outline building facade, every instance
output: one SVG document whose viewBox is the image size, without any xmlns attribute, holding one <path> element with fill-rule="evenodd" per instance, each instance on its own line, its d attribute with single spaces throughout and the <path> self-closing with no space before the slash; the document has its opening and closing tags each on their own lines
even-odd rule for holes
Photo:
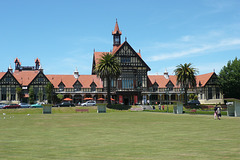
<svg viewBox="0 0 240 160">
<path fill-rule="evenodd" d="M 112 33 L 113 37 L 113 47 L 111 52 L 94 52 L 93 56 L 92 71 L 92 75 L 79 75 L 77 68 L 72 75 L 45 75 L 41 66 L 39 58 L 36 58 L 34 66 L 22 66 L 18 58 L 15 59 L 15 68 L 14 72 L 10 65 L 7 72 L 0 72 L 0 101 L 3 102 L 10 101 L 13 103 L 18 103 L 21 101 L 28 101 L 29 93 L 29 88 L 33 87 L 35 101 L 40 101 L 39 95 L 43 95 L 41 99 L 46 100 L 46 93 L 45 88 L 48 82 L 54 86 L 54 93 L 63 95 L 72 99 L 74 103 L 82 102 L 87 98 L 91 98 L 97 101 L 100 98 L 106 99 L 107 92 L 106 91 L 106 81 L 96 76 L 95 69 L 96 66 L 99 62 L 99 60 L 104 53 L 109 53 L 114 55 L 120 63 L 121 69 L 121 74 L 118 79 L 113 79 L 111 84 L 112 86 L 111 90 L 112 100 L 117 103 L 132 104 L 145 104 L 168 103 L 172 101 L 183 101 L 183 92 L 179 86 L 177 86 L 177 77 L 173 75 L 169 75 L 166 70 L 163 75 L 148 75 L 148 73 L 151 69 L 142 58 L 140 51 L 136 52 L 126 40 L 121 44 L 121 37 L 122 33 L 119 29 L 117 21 L 116 22 L 115 27 Z M 203 104 L 223 103 L 223 95 L 217 83 L 217 76 L 215 72 L 196 76 L 197 86 L 188 90 L 188 94 L 194 94 L 198 96 L 199 101 Z M 21 98 L 19 92 L 21 92 Z"/>
</svg>

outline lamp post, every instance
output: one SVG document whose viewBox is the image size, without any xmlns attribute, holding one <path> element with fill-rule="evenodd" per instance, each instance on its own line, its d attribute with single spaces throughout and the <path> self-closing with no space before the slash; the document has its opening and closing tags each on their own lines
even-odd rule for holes
<svg viewBox="0 0 240 160">
<path fill-rule="evenodd" d="M 169 92 L 169 88 L 167 88 L 166 87 L 165 92 L 167 96 L 167 114 L 169 110 L 168 106 L 168 102 L 169 96 L 168 97 Z"/>
</svg>

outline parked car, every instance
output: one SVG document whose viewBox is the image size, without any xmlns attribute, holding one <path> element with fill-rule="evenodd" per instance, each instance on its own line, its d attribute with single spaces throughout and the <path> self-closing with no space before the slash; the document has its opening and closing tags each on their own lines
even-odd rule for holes
<svg viewBox="0 0 240 160">
<path fill-rule="evenodd" d="M 54 105 L 53 107 L 75 107 L 75 104 L 68 102 L 62 102 L 62 103 Z"/>
<path fill-rule="evenodd" d="M 96 102 L 92 100 L 91 100 L 89 101 L 88 101 L 84 103 L 81 104 L 81 106 L 95 106 L 96 104 Z"/>
<path fill-rule="evenodd" d="M 41 104 L 38 103 L 31 105 L 30 109 L 31 108 L 43 108 L 43 106 Z"/>
<path fill-rule="evenodd" d="M 30 104 L 26 103 L 20 103 L 19 106 L 20 104 L 21 108 L 30 108 L 32 106 Z"/>
<path fill-rule="evenodd" d="M 199 100 L 191 100 L 187 102 L 189 103 L 187 104 L 192 105 L 200 105 L 200 104 Z"/>
<path fill-rule="evenodd" d="M 6 105 L 2 108 L 5 109 L 10 109 L 17 108 L 21 108 L 21 106 L 17 104 L 8 104 L 10 105 Z"/>
<path fill-rule="evenodd" d="M 0 103 L 0 109 L 1 109 L 8 104 Z"/>
</svg>

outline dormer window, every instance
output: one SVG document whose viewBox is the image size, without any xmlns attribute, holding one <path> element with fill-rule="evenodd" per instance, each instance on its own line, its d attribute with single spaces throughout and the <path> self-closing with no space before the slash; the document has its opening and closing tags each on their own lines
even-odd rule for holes
<svg viewBox="0 0 240 160">
<path fill-rule="evenodd" d="M 166 86 L 168 89 L 168 91 L 173 91 L 173 89 L 174 85 L 171 81 L 170 79 Z"/>
<path fill-rule="evenodd" d="M 160 86 L 156 83 L 158 82 L 155 82 L 152 87 L 153 91 L 153 92 L 157 92 L 158 90 L 158 86 Z"/>
<path fill-rule="evenodd" d="M 93 81 L 90 86 L 91 88 L 91 92 L 95 92 L 96 90 L 97 85 L 96 85 L 94 81 Z"/>
<path fill-rule="evenodd" d="M 60 82 L 59 86 L 58 84 L 59 90 L 60 92 L 64 91 L 64 88 L 65 86 L 63 82 Z"/>
<path fill-rule="evenodd" d="M 81 91 L 82 85 L 78 80 L 77 80 L 73 86 L 74 87 L 74 91 Z"/>
</svg>

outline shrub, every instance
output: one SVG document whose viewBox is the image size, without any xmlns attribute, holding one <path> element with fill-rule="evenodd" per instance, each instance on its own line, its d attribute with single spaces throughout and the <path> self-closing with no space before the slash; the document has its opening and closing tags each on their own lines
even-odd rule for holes
<svg viewBox="0 0 240 160">
<path fill-rule="evenodd" d="M 131 108 L 131 106 L 127 105 L 117 104 L 113 104 L 111 105 L 107 105 L 107 108 L 119 110 L 127 110 Z"/>
</svg>

